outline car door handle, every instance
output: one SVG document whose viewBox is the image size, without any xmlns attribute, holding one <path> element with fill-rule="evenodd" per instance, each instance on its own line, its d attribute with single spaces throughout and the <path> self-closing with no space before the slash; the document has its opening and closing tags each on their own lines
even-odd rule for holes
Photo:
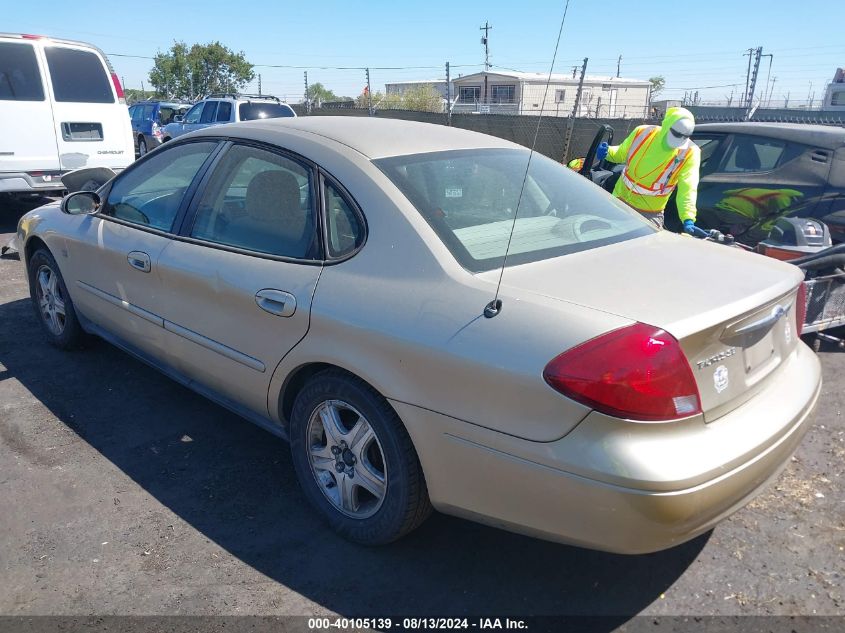
<svg viewBox="0 0 845 633">
<path fill-rule="evenodd" d="M 151 261 L 149 255 L 140 251 L 133 251 L 127 254 L 127 260 L 129 265 L 138 270 L 148 273 L 151 269 Z"/>
<path fill-rule="evenodd" d="M 255 300 L 258 306 L 263 310 L 274 315 L 284 317 L 290 317 L 295 313 L 296 307 L 296 299 L 292 294 L 280 290 L 272 289 L 264 289 L 255 294 Z"/>
</svg>

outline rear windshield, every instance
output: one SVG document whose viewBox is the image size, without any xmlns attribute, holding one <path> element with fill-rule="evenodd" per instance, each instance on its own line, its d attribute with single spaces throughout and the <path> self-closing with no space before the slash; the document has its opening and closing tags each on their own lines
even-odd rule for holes
<svg viewBox="0 0 845 633">
<path fill-rule="evenodd" d="M 376 160 L 376 164 L 405 195 L 430 225 L 460 264 L 469 270 L 478 272 L 501 267 L 510 237 L 507 265 L 517 265 L 590 249 L 650 234 L 657 230 L 647 220 L 573 171 L 535 152 L 526 177 L 529 151 L 516 149 L 477 149 L 402 156 Z M 524 179 L 524 191 L 517 207 Z"/>
<path fill-rule="evenodd" d="M 289 106 L 275 103 L 243 103 L 239 105 L 239 116 L 241 121 L 248 120 L 284 117 L 291 117 L 295 116 L 293 111 Z"/>
<path fill-rule="evenodd" d="M 162 125 L 166 125 L 172 122 L 175 116 L 180 115 L 184 115 L 190 107 L 189 105 L 175 104 L 161 104 L 158 115 L 158 122 Z"/>
<path fill-rule="evenodd" d="M 98 55 L 90 51 L 57 47 L 46 47 L 45 51 L 50 72 L 55 99 L 59 102 L 102 103 L 114 103 L 115 99 L 112 90 L 112 84 Z"/>
<path fill-rule="evenodd" d="M 44 101 L 44 92 L 34 50 L 31 44 L 4 42 L 0 44 L 0 100 L 23 101 Z"/>
</svg>

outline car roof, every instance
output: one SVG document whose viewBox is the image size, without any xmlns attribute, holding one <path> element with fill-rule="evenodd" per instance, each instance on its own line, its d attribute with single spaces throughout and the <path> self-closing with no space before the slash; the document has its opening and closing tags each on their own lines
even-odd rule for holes
<svg viewBox="0 0 845 633">
<path fill-rule="evenodd" d="M 412 154 L 464 149 L 489 148 L 526 149 L 522 146 L 488 135 L 443 125 L 374 117 L 342 116 L 308 116 L 310 117 L 262 119 L 225 125 L 227 136 L 240 136 L 243 132 L 245 137 L 253 138 L 256 131 L 260 131 L 265 140 L 283 145 L 285 132 L 292 130 L 313 134 L 349 147 L 372 159 Z M 208 128 L 193 134 L 213 136 L 220 134 L 220 129 Z"/>
<path fill-rule="evenodd" d="M 834 126 L 791 123 L 740 122 L 736 123 L 711 123 L 697 124 L 695 128 L 696 132 L 711 132 L 747 134 L 767 136 L 771 138 L 821 147 L 829 149 L 835 149 L 845 145 L 845 128 Z"/>
</svg>

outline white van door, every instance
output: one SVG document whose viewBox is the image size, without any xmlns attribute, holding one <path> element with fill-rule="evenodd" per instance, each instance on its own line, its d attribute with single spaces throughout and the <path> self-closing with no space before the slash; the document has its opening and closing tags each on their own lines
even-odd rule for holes
<svg viewBox="0 0 845 633">
<path fill-rule="evenodd" d="M 53 118 L 61 169 L 68 170 L 90 167 L 107 167 L 119 170 L 129 165 L 134 159 L 134 146 L 128 109 L 116 91 L 118 84 L 102 55 L 96 50 L 88 47 L 44 41 L 43 48 L 53 100 Z"/>
<path fill-rule="evenodd" d="M 42 80 L 43 75 L 36 50 L 32 43 L 21 39 L 8 39 L 0 37 L 0 191 L 24 190 L 28 188 L 21 174 L 27 172 L 55 172 L 59 170 L 58 150 L 55 137 L 52 114 L 47 89 Z"/>
</svg>

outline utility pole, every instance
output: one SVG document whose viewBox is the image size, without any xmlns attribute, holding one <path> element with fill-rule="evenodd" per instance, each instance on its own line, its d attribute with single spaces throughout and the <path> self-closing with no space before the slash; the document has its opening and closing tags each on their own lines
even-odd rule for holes
<svg viewBox="0 0 845 633">
<path fill-rule="evenodd" d="M 370 69 L 366 67 L 367 94 L 368 116 L 373 116 L 372 99 L 371 87 L 370 78 Z"/>
<path fill-rule="evenodd" d="M 576 65 L 574 66 L 572 66 L 572 78 L 574 79 L 576 77 L 577 71 L 579 67 Z"/>
<path fill-rule="evenodd" d="M 749 87 L 752 61 L 752 57 L 754 50 L 753 48 L 749 48 L 746 53 L 743 53 L 743 57 L 744 56 L 748 55 L 749 59 L 748 64 L 745 89 L 743 96 L 743 105 L 747 105 L 747 98 Z"/>
<path fill-rule="evenodd" d="M 784 109 L 788 109 L 789 100 L 791 93 L 791 91 L 788 91 L 784 101 Z"/>
<path fill-rule="evenodd" d="M 777 78 L 776 76 L 772 78 L 771 87 L 768 100 L 767 101 L 767 107 L 771 107 L 771 101 L 773 97 L 775 83 L 776 83 Z"/>
<path fill-rule="evenodd" d="M 762 47 L 759 47 L 754 51 L 755 55 L 754 66 L 750 77 L 748 91 L 746 98 L 746 108 L 750 110 L 753 106 L 753 100 L 759 71 L 759 67 L 762 55 Z"/>
<path fill-rule="evenodd" d="M 490 67 L 489 58 L 489 32 L 493 27 L 489 25 L 490 24 L 486 21 L 483 27 L 478 28 L 486 33 L 482 36 L 481 41 L 485 48 L 485 71 L 489 71 Z"/>
<path fill-rule="evenodd" d="M 575 97 L 573 108 L 568 121 L 565 135 L 563 156 L 565 161 L 568 158 L 572 135 L 574 127 L 574 122 L 579 110 L 583 86 L 588 60 L 588 58 L 584 58 L 579 82 Z"/>
<path fill-rule="evenodd" d="M 451 87 L 450 72 L 450 63 L 446 61 L 446 79 L 447 87 L 446 85 L 447 102 L 446 106 L 447 110 L 447 125 L 451 127 L 452 101 Z"/>
<path fill-rule="evenodd" d="M 762 106 L 766 99 L 766 95 L 768 94 L 769 81 L 773 59 L 773 54 L 767 54 L 765 55 L 761 55 L 761 57 L 769 57 L 769 64 L 767 74 L 766 85 L 763 93 L 763 97 L 760 102 Z"/>
<path fill-rule="evenodd" d="M 808 98 L 808 105 L 807 109 L 809 110 L 812 106 L 812 89 L 813 85 L 811 80 L 809 83 Z"/>
<path fill-rule="evenodd" d="M 306 113 L 310 115 L 311 111 L 311 100 L 309 95 L 309 91 L 308 76 L 307 71 L 304 71 L 304 75 L 305 93 L 304 92 L 306 108 Z"/>
<path fill-rule="evenodd" d="M 258 92 L 259 96 L 262 95 L 262 78 L 260 72 L 258 75 Z"/>
<path fill-rule="evenodd" d="M 617 61 L 617 73 L 616 77 L 619 78 L 620 76 L 621 71 L 621 67 L 622 55 L 620 54 Z"/>
</svg>

